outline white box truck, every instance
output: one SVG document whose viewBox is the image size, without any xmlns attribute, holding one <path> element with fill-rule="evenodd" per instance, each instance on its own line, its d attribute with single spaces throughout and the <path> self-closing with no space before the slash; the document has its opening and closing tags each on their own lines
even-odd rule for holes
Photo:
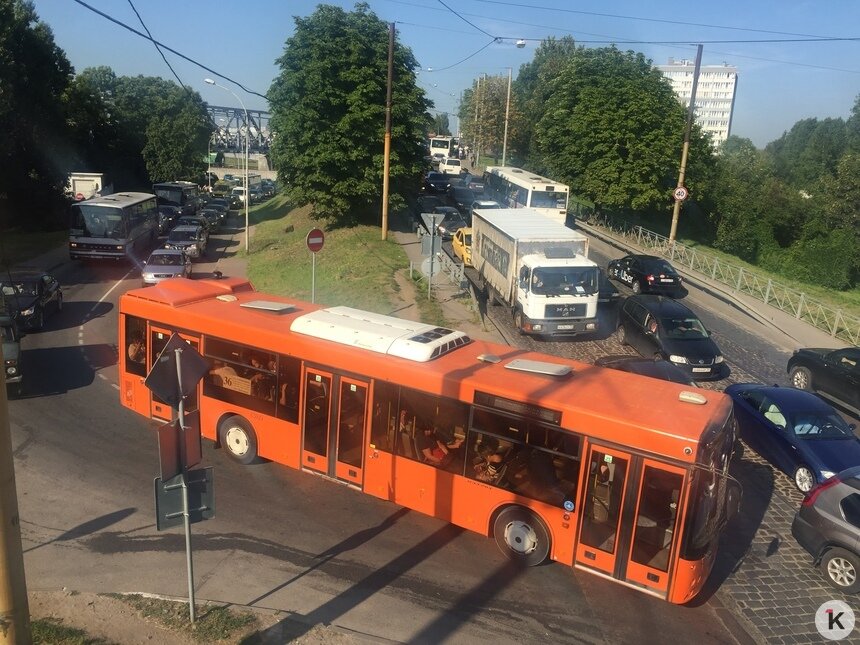
<svg viewBox="0 0 860 645">
<path fill-rule="evenodd" d="M 69 176 L 67 184 L 67 194 L 71 196 L 75 201 L 82 201 L 96 196 L 112 194 L 112 186 L 105 186 L 103 173 L 77 172 L 72 172 Z"/>
<path fill-rule="evenodd" d="M 599 266 L 588 258 L 588 237 L 530 209 L 510 209 L 474 210 L 472 226 L 472 262 L 482 289 L 486 288 L 488 299 L 502 303 L 511 309 L 515 325 L 521 333 L 544 336 L 566 336 L 595 332 L 598 327 Z"/>
</svg>

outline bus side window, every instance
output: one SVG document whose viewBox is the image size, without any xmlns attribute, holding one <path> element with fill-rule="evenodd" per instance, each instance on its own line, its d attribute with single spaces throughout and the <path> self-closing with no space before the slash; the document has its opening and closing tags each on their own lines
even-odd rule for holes
<svg viewBox="0 0 860 645">
<path fill-rule="evenodd" d="M 146 376 L 146 322 L 142 319 L 133 316 L 125 315 L 125 340 L 126 350 L 124 355 L 127 371 L 138 376 Z"/>
<path fill-rule="evenodd" d="M 399 402 L 399 386 L 381 381 L 375 381 L 373 387 L 373 416 L 371 428 L 371 443 L 379 450 L 393 454 L 398 434 L 397 417 Z"/>
<path fill-rule="evenodd" d="M 301 364 L 297 359 L 278 354 L 277 361 L 277 390 L 278 395 L 277 406 L 277 416 L 293 423 L 298 423 L 299 391 L 300 372 Z"/>
</svg>

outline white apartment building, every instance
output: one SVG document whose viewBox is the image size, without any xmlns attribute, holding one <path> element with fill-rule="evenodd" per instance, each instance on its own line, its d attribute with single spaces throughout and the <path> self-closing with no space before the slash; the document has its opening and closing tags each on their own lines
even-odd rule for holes
<svg viewBox="0 0 860 645">
<path fill-rule="evenodd" d="M 716 146 L 720 145 L 731 133 L 731 124 L 737 85 L 737 68 L 727 64 L 719 65 L 701 66 L 696 95 L 695 113 L 697 122 L 704 131 L 710 133 Z M 675 92 L 685 106 L 689 106 L 692 90 L 695 62 L 690 60 L 669 58 L 668 64 L 656 66 L 658 70 L 669 79 Z"/>
</svg>

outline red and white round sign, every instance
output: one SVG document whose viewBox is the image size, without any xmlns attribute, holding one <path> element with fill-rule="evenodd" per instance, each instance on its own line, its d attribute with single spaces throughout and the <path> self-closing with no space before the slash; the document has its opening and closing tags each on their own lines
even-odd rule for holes
<svg viewBox="0 0 860 645">
<path fill-rule="evenodd" d="M 78 201 L 84 200 L 85 197 L 83 193 L 78 192 L 77 194 L 76 192 L 75 199 Z"/>
<path fill-rule="evenodd" d="M 307 246 L 311 252 L 316 253 L 322 249 L 324 244 L 324 234 L 322 230 L 314 227 L 308 234 L 306 238 Z"/>
<path fill-rule="evenodd" d="M 681 185 L 674 190 L 673 194 L 676 200 L 681 201 L 685 200 L 688 196 L 688 192 L 686 188 Z"/>
</svg>

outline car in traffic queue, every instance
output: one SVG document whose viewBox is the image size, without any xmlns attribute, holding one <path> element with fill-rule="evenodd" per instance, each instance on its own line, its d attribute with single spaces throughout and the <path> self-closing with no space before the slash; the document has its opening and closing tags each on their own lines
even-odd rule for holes
<svg viewBox="0 0 860 645">
<path fill-rule="evenodd" d="M 200 212 L 200 216 L 204 217 L 208 224 L 209 232 L 214 233 L 218 231 L 220 227 L 222 217 L 220 209 L 205 207 Z"/>
<path fill-rule="evenodd" d="M 685 372 L 669 361 L 658 359 L 654 359 L 625 355 L 611 355 L 599 357 L 594 361 L 595 365 L 609 368 L 667 381 L 673 382 L 694 387 L 698 387 L 697 383 Z"/>
<path fill-rule="evenodd" d="M 421 190 L 426 194 L 445 194 L 451 182 L 451 178 L 441 172 L 431 171 L 426 174 L 426 175 L 422 183 Z"/>
<path fill-rule="evenodd" d="M 812 488 L 805 496 L 800 508 L 795 514 L 791 528 L 792 535 L 797 541 L 814 559 L 814 565 L 819 567 L 831 587 L 844 593 L 860 593 L 860 465 L 841 472 Z"/>
<path fill-rule="evenodd" d="M 460 175 L 463 171 L 462 165 L 460 159 L 453 157 L 445 157 L 439 162 L 438 171 L 450 175 Z"/>
<path fill-rule="evenodd" d="M 177 277 L 190 278 L 193 271 L 190 257 L 182 249 L 155 249 L 144 263 L 141 272 L 143 287 L 154 285 L 166 279 Z"/>
<path fill-rule="evenodd" d="M 790 476 L 799 490 L 806 493 L 815 485 L 825 481 L 841 471 L 854 466 L 860 466 L 860 440 L 854 435 L 854 426 L 847 423 L 830 405 L 814 394 L 794 388 L 748 383 L 730 385 L 725 391 L 733 400 L 739 435 L 749 447 L 779 469 Z"/>
<path fill-rule="evenodd" d="M 176 226 L 200 226 L 206 236 L 207 242 L 210 232 L 210 221 L 202 215 L 186 215 L 179 218 L 176 223 Z"/>
<path fill-rule="evenodd" d="M 472 267 L 472 231 L 471 227 L 466 226 L 456 230 L 453 236 L 452 243 L 452 248 L 455 255 L 466 267 Z"/>
<path fill-rule="evenodd" d="M 21 334 L 13 317 L 7 312 L 0 309 L 0 341 L 2 341 L 3 363 L 4 376 L 8 394 L 20 395 L 23 387 L 23 374 L 21 362 Z"/>
<path fill-rule="evenodd" d="M 459 177 L 454 177 L 451 185 L 457 185 L 468 188 L 476 194 L 483 194 L 484 192 L 485 186 L 483 178 L 479 178 L 468 171 L 464 171 Z"/>
<path fill-rule="evenodd" d="M 634 294 L 645 293 L 651 293 L 678 296 L 683 294 L 682 284 L 683 280 L 671 264 L 662 258 L 653 255 L 631 254 L 618 259 L 611 260 L 608 264 L 607 271 L 610 278 L 621 282 L 631 288 Z"/>
<path fill-rule="evenodd" d="M 787 363 L 787 371 L 791 385 L 800 389 L 817 393 L 839 405 L 849 408 L 860 415 L 860 347 L 849 347 L 840 349 L 808 348 L 796 350 Z"/>
<path fill-rule="evenodd" d="M 621 300 L 621 295 L 613 283 L 608 278 L 604 269 L 598 266 L 598 303 L 604 305 L 616 306 Z"/>
<path fill-rule="evenodd" d="M 245 188 L 241 186 L 237 186 L 232 189 L 231 194 L 231 201 L 239 207 L 244 206 L 246 197 Z"/>
<path fill-rule="evenodd" d="M 251 199 L 250 203 L 255 204 L 260 203 L 266 199 L 265 194 L 261 186 L 252 186 L 249 190 L 250 199 Z"/>
<path fill-rule="evenodd" d="M 451 185 L 447 192 L 447 203 L 458 210 L 464 218 L 469 216 L 471 204 L 475 201 L 475 195 L 473 191 L 467 187 Z"/>
<path fill-rule="evenodd" d="M 667 360 L 676 365 L 695 380 L 719 380 L 727 377 L 730 371 L 717 345 L 704 325 L 688 307 L 673 299 L 657 295 L 632 295 L 624 300 L 619 313 L 619 340 L 622 345 L 630 345 L 643 356 Z"/>
<path fill-rule="evenodd" d="M 260 185 L 263 191 L 265 198 L 273 197 L 276 193 L 276 185 L 275 181 L 271 179 L 263 178 Z"/>
<path fill-rule="evenodd" d="M 180 225 L 171 230 L 164 245 L 164 249 L 179 250 L 184 251 L 190 258 L 194 259 L 199 258 L 205 255 L 208 240 L 206 235 L 201 226 L 197 225 Z"/>
<path fill-rule="evenodd" d="M 436 227 L 436 235 L 440 236 L 443 240 L 451 240 L 454 232 L 458 229 L 467 226 L 465 222 L 457 209 L 449 206 L 439 206 L 433 209 L 432 213 L 435 217 Z"/>
<path fill-rule="evenodd" d="M 0 273 L 0 296 L 3 300 L 3 305 L 0 309 L 7 311 L 15 321 L 19 330 L 42 330 L 46 319 L 62 310 L 63 304 L 63 291 L 58 281 L 52 274 L 36 269 L 19 269 Z"/>
</svg>

